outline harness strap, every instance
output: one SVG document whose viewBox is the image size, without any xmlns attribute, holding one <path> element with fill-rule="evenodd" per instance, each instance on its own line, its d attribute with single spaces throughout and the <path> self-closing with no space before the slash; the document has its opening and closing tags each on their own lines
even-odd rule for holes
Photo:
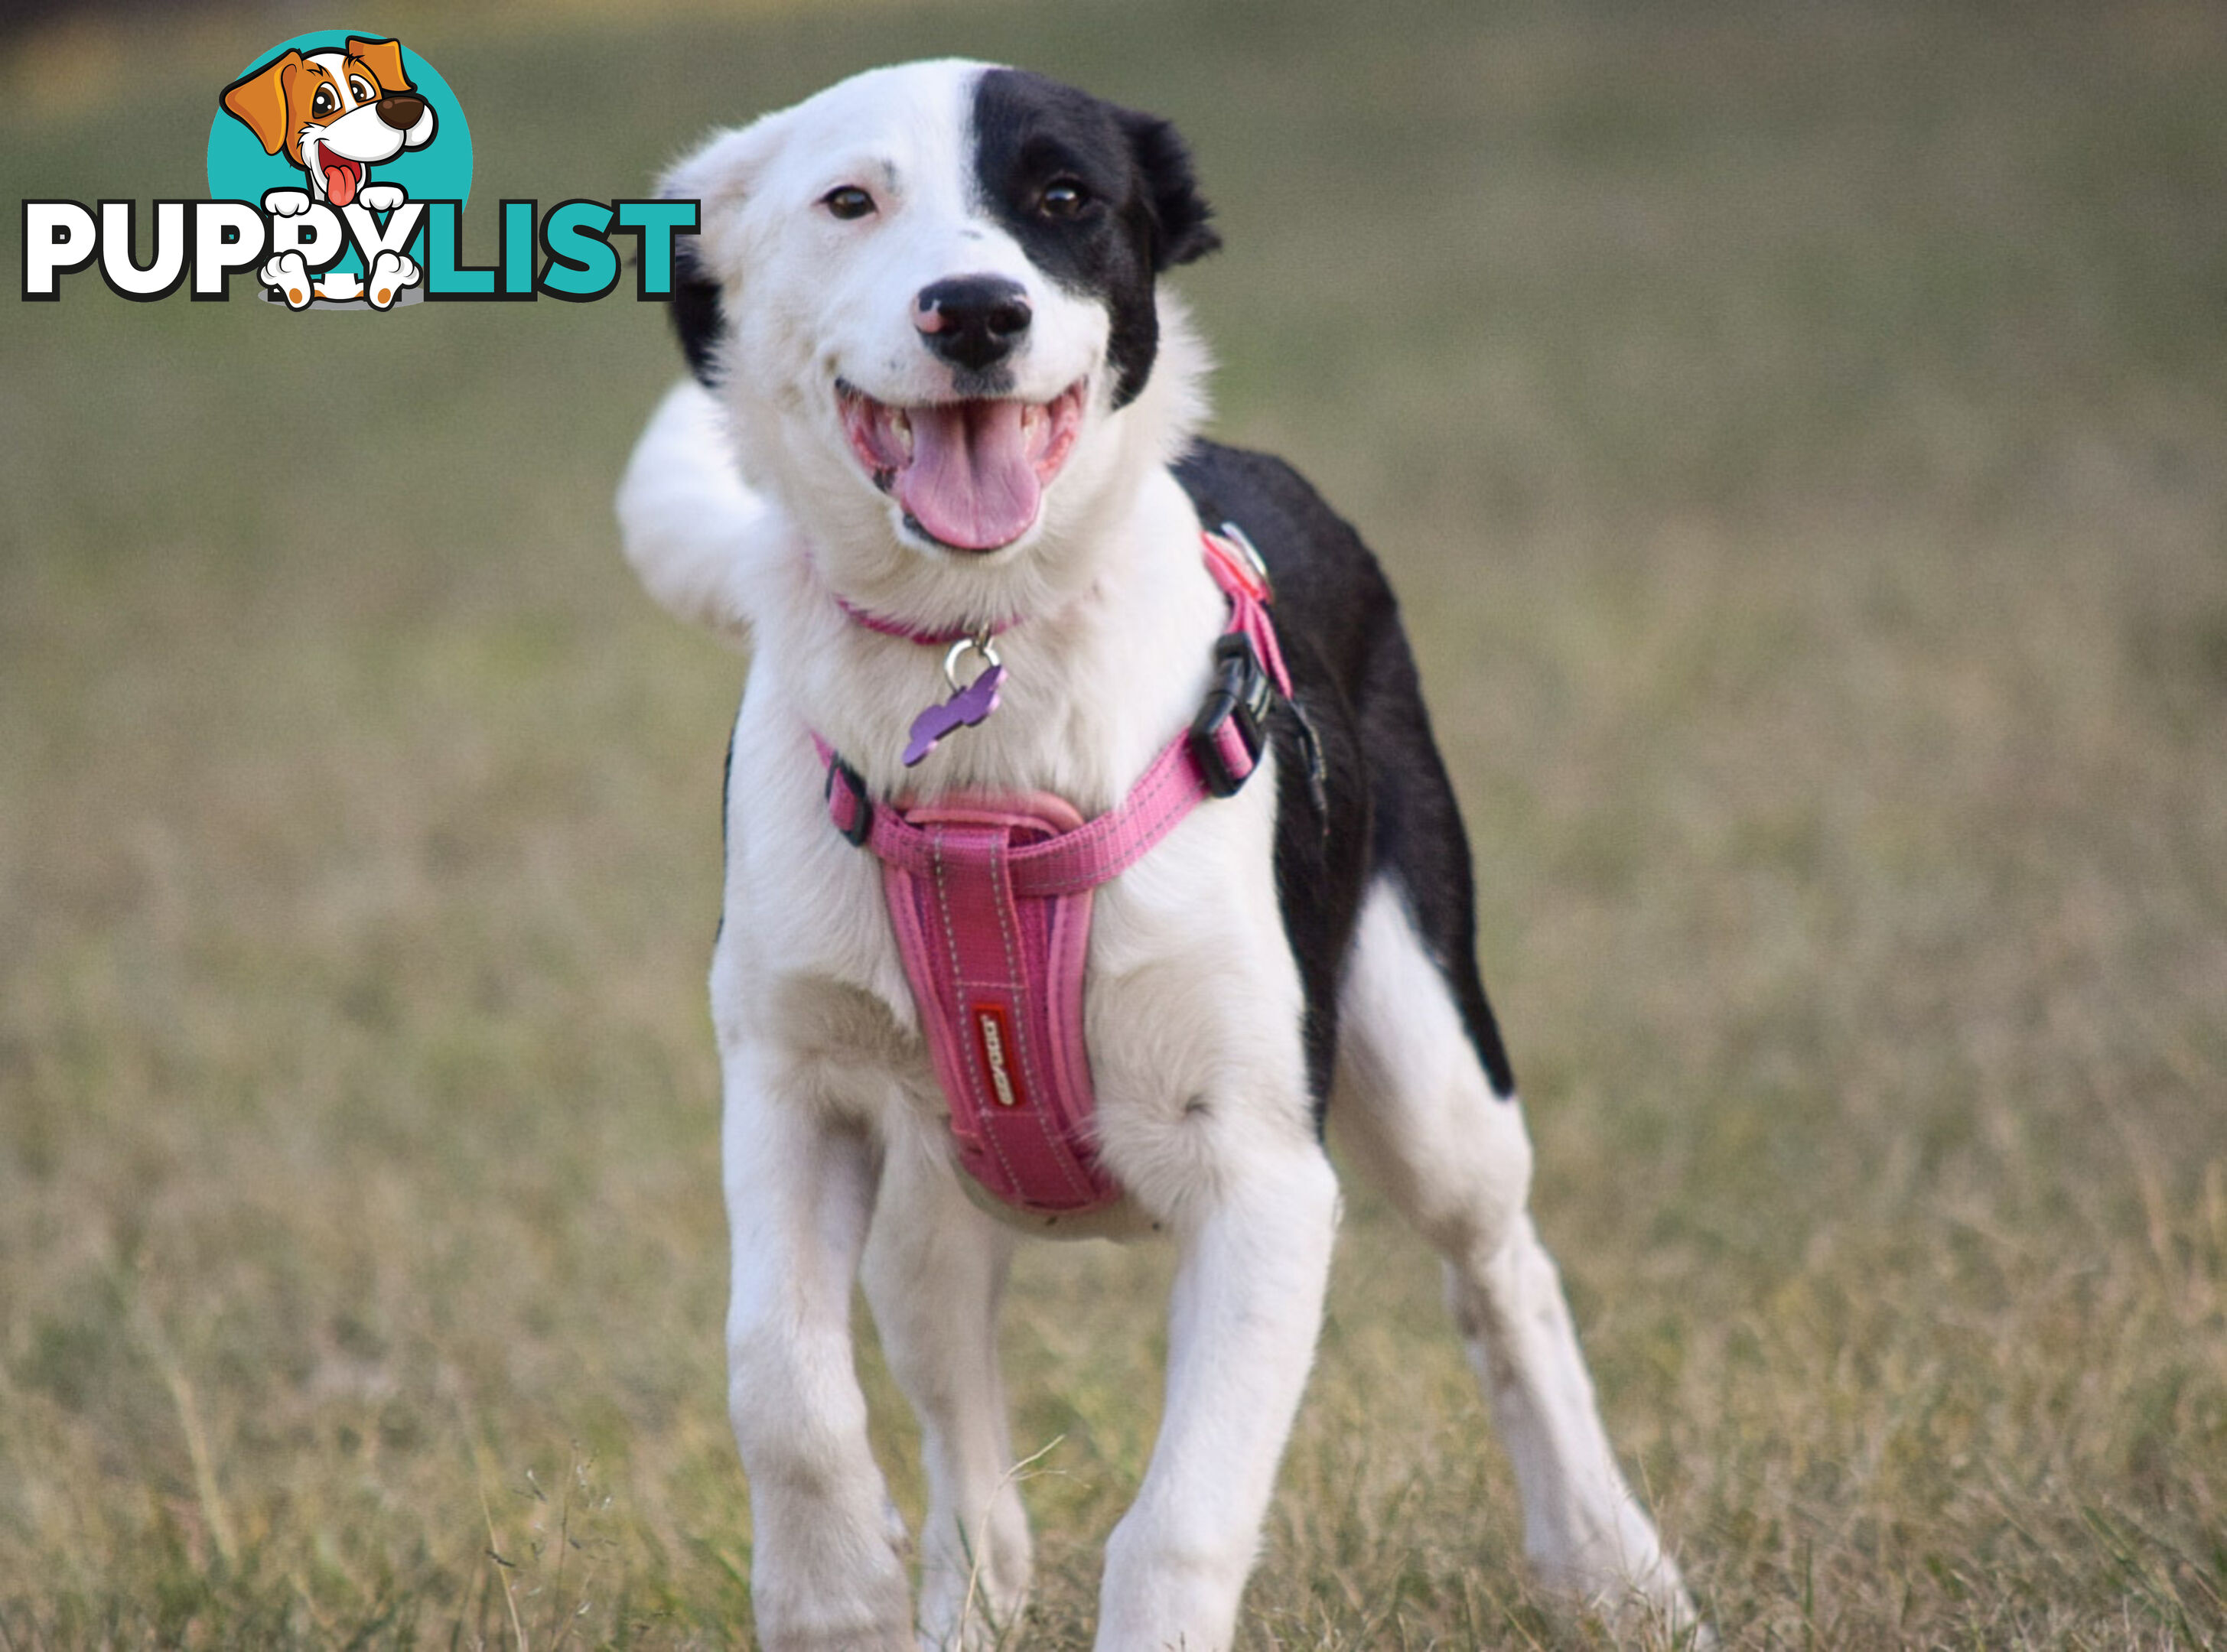
<svg viewBox="0 0 2227 1652">
<path fill-rule="evenodd" d="M 948 1108 L 949 1126 L 960 1162 L 977 1182 L 1009 1204 L 1041 1212 L 1070 1213 L 1098 1209 L 1120 1197 L 1120 1185 L 1097 1161 L 1094 1141 L 1094 1099 L 1083 1032 L 1083 983 L 1093 899 L 1089 891 L 1052 899 L 1019 898 L 1009 876 L 1014 845 L 1080 825 L 1080 816 L 1060 799 L 1040 795 L 981 804 L 947 803 L 915 811 L 931 852 L 926 870 L 884 865 L 884 895 Z"/>
<path fill-rule="evenodd" d="M 1012 849 L 1004 862 L 1015 894 L 1028 898 L 1046 898 L 1086 892 L 1115 877 L 1139 860 L 1209 794 L 1185 736 L 1180 736 L 1162 750 L 1117 808 L 1068 831 Z M 816 735 L 814 747 L 827 767 L 829 813 L 838 831 L 887 864 L 916 875 L 932 871 L 939 852 L 935 838 L 892 806 L 876 806 L 865 797 L 863 780 Z M 1235 735 L 1229 757 L 1248 776 L 1257 762 Z"/>
<path fill-rule="evenodd" d="M 882 862 L 888 909 L 948 1109 L 960 1161 L 991 1193 L 1024 1209 L 1069 1213 L 1096 1209 L 1120 1196 L 1120 1187 L 1097 1162 L 1092 1139 L 1095 1106 L 1082 1030 L 1082 989 L 1092 891 L 1136 864 L 1207 797 L 1232 795 L 1258 768 L 1266 747 L 1267 712 L 1291 686 L 1270 616 L 1267 572 L 1240 532 L 1203 535 L 1208 568 L 1229 603 L 1230 616 L 1216 648 L 1214 682 L 1191 727 L 1165 745 L 1116 808 L 1086 823 L 1065 800 L 1044 795 L 1005 799 L 954 798 L 913 807 L 873 802 L 859 774 L 815 733 L 832 824 Z"/>
</svg>

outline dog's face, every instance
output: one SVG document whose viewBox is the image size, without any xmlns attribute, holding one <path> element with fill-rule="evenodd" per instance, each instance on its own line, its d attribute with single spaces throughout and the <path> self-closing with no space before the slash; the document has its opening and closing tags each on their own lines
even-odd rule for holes
<svg viewBox="0 0 2227 1652">
<path fill-rule="evenodd" d="M 753 480 L 774 487 L 829 558 L 961 566 L 1015 562 L 1075 526 L 1107 488 L 1121 443 L 1107 435 L 1150 385 L 1161 331 L 1154 290 L 1158 275 L 1217 246 L 1180 141 L 1166 124 L 1018 70 L 946 61 L 870 72 L 711 143 L 670 175 L 667 194 L 702 201 L 701 228 L 675 299 L 675 317 L 692 366 L 729 406 Z"/>
<path fill-rule="evenodd" d="M 342 49 L 303 54 L 293 49 L 225 89 L 222 105 L 254 131 L 267 154 L 284 153 L 307 173 L 316 197 L 339 207 L 349 205 L 361 189 L 368 166 L 431 142 L 437 124 L 434 112 L 407 80 L 398 41 L 350 38 Z"/>
</svg>

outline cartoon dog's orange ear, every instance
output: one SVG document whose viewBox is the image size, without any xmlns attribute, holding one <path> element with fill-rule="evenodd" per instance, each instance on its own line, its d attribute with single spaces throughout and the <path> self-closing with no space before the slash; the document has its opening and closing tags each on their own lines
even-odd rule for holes
<svg viewBox="0 0 2227 1652">
<path fill-rule="evenodd" d="M 271 63 L 228 86 L 220 96 L 223 108 L 250 127 L 268 155 L 279 153 L 289 134 L 284 79 L 288 71 L 303 62 L 300 52 L 290 49 Z"/>
<path fill-rule="evenodd" d="M 381 89 L 386 92 L 405 92 L 413 90 L 405 70 L 399 41 L 392 40 L 370 40 L 349 37 L 345 43 L 348 58 L 362 61 L 370 67 Z"/>
</svg>

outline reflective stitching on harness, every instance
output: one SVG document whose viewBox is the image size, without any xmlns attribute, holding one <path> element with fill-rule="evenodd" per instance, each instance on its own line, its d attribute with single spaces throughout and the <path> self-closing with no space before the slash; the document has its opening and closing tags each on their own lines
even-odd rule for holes
<svg viewBox="0 0 2227 1652">
<path fill-rule="evenodd" d="M 1079 1199 L 1088 1203 L 1093 1190 L 1076 1178 L 1070 1143 L 1062 1139 L 1064 1121 L 1057 1115 L 1056 1088 L 1041 1083 L 1033 1062 L 1034 1037 L 1028 1024 L 1030 980 L 1018 955 L 1011 928 L 1014 915 L 1006 901 L 993 902 L 1006 960 L 1010 987 L 1018 1009 L 1015 1033 L 1030 1107 L 1036 1110 L 1053 1145 L 1052 1158 L 1062 1178 Z M 993 886 L 1001 870 L 1006 845 L 992 845 L 988 852 Z M 1050 980 L 1043 985 L 1056 992 L 1061 984 Z"/>
<path fill-rule="evenodd" d="M 952 961 L 952 978 L 955 986 L 960 981 L 962 967 L 958 951 L 957 931 L 951 919 L 943 852 L 944 828 L 940 826 L 930 828 L 928 835 L 933 854 L 934 874 L 939 908 L 943 916 L 943 933 Z M 996 1135 L 983 1121 L 978 1121 L 975 1133 L 998 1161 L 1009 1183 L 1017 1188 L 1024 1185 L 1024 1180 L 1014 1170 Z M 986 1100 L 979 1089 L 979 1078 L 971 1062 L 961 1062 L 979 1105 Z M 941 1005 L 922 1010 L 922 1014 L 941 1013 Z"/>
</svg>

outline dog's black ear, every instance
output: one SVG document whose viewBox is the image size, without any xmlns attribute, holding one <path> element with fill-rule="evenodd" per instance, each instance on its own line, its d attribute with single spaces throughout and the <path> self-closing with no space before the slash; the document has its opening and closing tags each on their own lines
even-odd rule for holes
<svg viewBox="0 0 2227 1652">
<path fill-rule="evenodd" d="M 1221 248 L 1222 239 L 1210 225 L 1211 209 L 1198 192 L 1190 152 L 1171 123 L 1148 114 L 1124 111 L 1122 122 L 1141 173 L 1156 224 L 1153 264 L 1156 271 L 1186 264 Z"/>
<path fill-rule="evenodd" d="M 680 237 L 674 239 L 672 295 L 668 311 L 680 345 L 695 378 L 708 388 L 716 389 L 717 352 L 724 324 L 719 284 L 707 276 L 696 253 L 693 237 Z"/>
</svg>

